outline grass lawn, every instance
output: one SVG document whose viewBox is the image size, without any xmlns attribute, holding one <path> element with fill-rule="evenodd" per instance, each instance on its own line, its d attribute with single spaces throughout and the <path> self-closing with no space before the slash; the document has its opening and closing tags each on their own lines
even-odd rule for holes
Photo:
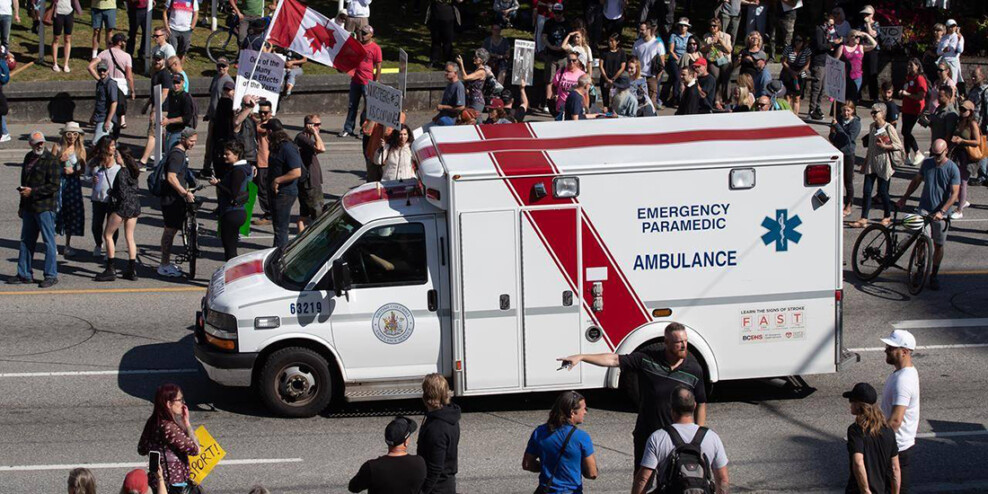
<svg viewBox="0 0 988 494">
<path fill-rule="evenodd" d="M 382 48 L 384 56 L 384 67 L 397 67 L 398 49 L 404 49 L 409 55 L 409 71 L 429 71 L 430 34 L 424 23 L 426 0 L 422 0 L 422 11 L 414 13 L 409 1 L 392 1 L 387 3 L 383 1 L 372 4 L 371 24 L 375 27 L 376 41 Z M 46 56 L 43 64 L 36 63 L 13 76 L 16 81 L 41 81 L 86 80 L 91 78 L 85 69 L 92 51 L 91 15 L 88 9 L 88 1 L 82 15 L 75 18 L 72 39 L 71 73 L 56 73 L 51 68 L 51 52 L 52 26 L 46 26 Z M 206 54 L 205 43 L 210 31 L 203 23 L 203 18 L 211 11 L 208 1 L 202 7 L 199 27 L 194 30 L 190 52 L 187 56 L 185 70 L 192 77 L 213 75 L 214 67 Z M 37 59 L 38 36 L 31 32 L 31 20 L 26 10 L 21 8 L 21 23 L 12 25 L 10 47 L 21 66 Z M 471 0 L 465 0 L 465 9 L 478 13 L 477 23 L 481 28 L 467 30 L 457 35 L 454 48 L 457 53 L 466 54 L 478 47 L 486 36 L 486 11 L 489 0 L 474 4 Z M 308 4 L 331 18 L 336 11 L 336 1 L 317 0 Z M 305 74 L 326 74 L 339 73 L 334 69 L 313 62 L 304 66 Z M 514 29 L 505 29 L 503 35 L 508 38 L 531 39 L 533 33 Z M 117 13 L 117 32 L 127 32 L 127 12 L 122 8 Z M 160 9 L 155 12 L 153 26 L 162 25 Z M 143 68 L 143 61 L 134 61 L 139 73 Z M 105 39 L 100 46 L 105 49 Z"/>
</svg>

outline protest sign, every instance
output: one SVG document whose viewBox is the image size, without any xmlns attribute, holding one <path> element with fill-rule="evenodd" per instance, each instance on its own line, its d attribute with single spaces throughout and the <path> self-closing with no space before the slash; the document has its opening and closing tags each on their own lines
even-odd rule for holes
<svg viewBox="0 0 988 494">
<path fill-rule="evenodd" d="M 272 103 L 272 114 L 277 114 L 278 102 L 285 73 L 285 57 L 272 53 L 267 53 L 250 50 L 242 50 L 240 54 L 234 99 L 234 109 L 239 111 L 244 95 L 255 95 Z M 258 110 L 256 105 L 254 111 Z M 249 82 L 248 77 L 252 78 Z"/>
<path fill-rule="evenodd" d="M 161 163 L 163 158 L 163 147 L 164 143 L 163 128 L 161 124 L 163 113 L 162 88 L 160 84 L 154 86 L 152 95 L 153 99 L 154 112 L 153 119 L 154 124 L 153 127 L 154 136 L 156 140 L 153 151 L 153 155 L 155 163 Z"/>
<path fill-rule="evenodd" d="M 407 76 L 408 54 L 403 49 L 399 49 L 399 57 L 398 88 L 403 98 L 407 95 Z"/>
<path fill-rule="evenodd" d="M 196 429 L 195 434 L 200 446 L 200 454 L 198 455 L 189 457 L 190 471 L 190 479 L 200 485 L 217 464 L 226 456 L 226 452 L 203 426 L 200 426 Z"/>
<path fill-rule="evenodd" d="M 836 101 L 842 102 L 845 101 L 846 78 L 844 61 L 828 56 L 826 62 L 824 88 L 826 95 Z"/>
<path fill-rule="evenodd" d="M 533 83 L 535 45 L 533 41 L 516 40 L 514 46 L 512 73 L 512 85 L 520 85 L 523 79 L 526 85 L 530 87 Z"/>
<path fill-rule="evenodd" d="M 376 81 L 370 81 L 367 86 L 366 101 L 366 116 L 369 120 L 380 123 L 394 129 L 399 129 L 401 125 L 402 95 L 398 89 L 392 88 Z"/>
<path fill-rule="evenodd" d="M 903 30 L 902 26 L 880 26 L 878 29 L 878 41 L 881 47 L 886 48 L 901 44 Z"/>
</svg>

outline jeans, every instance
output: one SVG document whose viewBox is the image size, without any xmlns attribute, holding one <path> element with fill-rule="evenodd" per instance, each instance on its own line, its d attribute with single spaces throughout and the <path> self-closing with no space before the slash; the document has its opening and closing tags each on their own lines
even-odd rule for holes
<svg viewBox="0 0 988 494">
<path fill-rule="evenodd" d="M 8 135 L 9 132 L 8 132 L 6 116 L 0 116 L 0 135 Z"/>
<path fill-rule="evenodd" d="M 978 166 L 979 168 L 979 173 L 978 178 L 985 180 L 988 176 L 988 157 L 981 159 Z"/>
<path fill-rule="evenodd" d="M 177 132 L 165 132 L 165 141 L 163 144 L 162 152 L 166 155 L 180 140 L 181 136 L 181 131 Z"/>
<path fill-rule="evenodd" d="M 843 168 L 843 180 L 845 197 L 843 203 L 844 207 L 849 207 L 853 205 L 853 188 L 854 172 L 855 158 L 854 154 L 844 154 L 843 157 L 844 161 Z"/>
<path fill-rule="evenodd" d="M 284 248 L 287 244 L 289 240 L 289 231 L 291 211 L 293 205 L 297 198 L 294 194 L 279 193 L 273 200 L 271 204 L 272 208 L 272 225 L 274 232 L 274 247 Z"/>
<path fill-rule="evenodd" d="M 352 134 L 355 132 L 354 127 L 357 115 L 357 112 L 361 98 L 365 98 L 365 108 L 366 106 L 366 85 L 351 81 L 349 90 L 348 111 L 343 130 L 348 133 Z M 361 124 L 363 121 L 364 117 L 362 113 L 361 118 Z"/>
<path fill-rule="evenodd" d="M 129 24 L 128 36 L 125 49 L 128 54 L 134 56 L 134 52 L 137 41 L 137 33 L 139 29 L 141 33 L 141 42 L 136 47 L 138 53 L 137 58 L 144 59 L 144 49 L 146 34 L 147 9 L 133 8 L 128 6 L 127 12 L 128 16 Z"/>
<path fill-rule="evenodd" d="M 11 29 L 12 19 L 12 15 L 0 15 L 0 44 L 5 47 L 9 47 L 9 41 Z"/>
<path fill-rule="evenodd" d="M 811 76 L 816 79 L 810 82 L 812 85 L 809 92 L 810 97 L 809 104 L 809 111 L 819 111 L 825 113 L 822 108 L 822 102 L 825 94 L 824 87 L 826 75 L 826 65 L 811 65 Z"/>
<path fill-rule="evenodd" d="M 40 231 L 45 247 L 44 275 L 45 279 L 57 278 L 57 249 L 55 233 L 55 211 L 46 211 L 35 214 L 24 210 L 23 214 L 17 273 L 20 278 L 29 280 L 33 278 L 32 264 L 37 245 L 37 238 Z"/>
<path fill-rule="evenodd" d="M 112 135 L 114 127 L 115 126 L 111 120 L 110 131 L 108 132 L 104 129 L 104 125 L 105 121 L 102 120 L 95 123 L 95 127 L 93 141 L 92 141 L 94 146 L 99 140 L 108 135 Z"/>
<path fill-rule="evenodd" d="M 869 173 L 865 175 L 863 191 L 863 201 L 862 214 L 861 218 L 867 219 L 870 211 L 872 199 L 872 193 L 876 180 L 878 183 L 878 193 L 882 200 L 883 204 L 884 214 L 883 218 L 889 218 L 891 214 L 891 207 L 892 203 L 889 193 L 889 189 L 890 181 L 879 178 L 877 175 Z"/>
</svg>

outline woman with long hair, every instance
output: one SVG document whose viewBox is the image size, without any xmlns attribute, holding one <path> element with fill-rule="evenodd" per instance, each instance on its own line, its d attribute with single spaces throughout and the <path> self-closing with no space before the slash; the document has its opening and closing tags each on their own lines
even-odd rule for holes
<svg viewBox="0 0 988 494">
<path fill-rule="evenodd" d="M 402 125 L 399 131 L 391 133 L 386 142 L 379 148 L 375 157 L 375 163 L 383 167 L 381 180 L 403 180 L 415 178 L 415 172 L 412 165 L 411 150 L 411 129 L 406 125 Z"/>
<path fill-rule="evenodd" d="M 857 228 L 867 227 L 872 198 L 873 187 L 877 181 L 878 195 L 882 201 L 884 215 L 881 223 L 887 226 L 891 224 L 891 208 L 892 202 L 889 193 L 891 179 L 894 173 L 894 168 L 899 165 L 900 157 L 904 156 L 904 149 L 895 127 L 886 121 L 887 107 L 884 103 L 877 103 L 872 106 L 871 113 L 873 121 L 869 129 L 868 137 L 869 145 L 865 161 L 860 171 L 865 175 L 862 199 L 863 203 L 861 219 L 850 225 Z"/>
<path fill-rule="evenodd" d="M 598 473 L 591 439 L 588 433 L 577 428 L 583 422 L 587 412 L 585 398 L 575 391 L 566 391 L 558 396 L 550 412 L 547 423 L 541 425 L 534 430 L 530 438 L 523 457 L 522 466 L 524 470 L 540 474 L 539 479 L 539 486 L 542 492 L 582 492 L 582 478 L 595 479 Z"/>
<path fill-rule="evenodd" d="M 721 21 L 715 17 L 709 21 L 709 32 L 703 36 L 703 43 L 700 49 L 708 61 L 708 72 L 716 78 L 718 90 L 722 101 L 727 100 L 727 92 L 733 70 L 732 62 L 733 42 L 731 35 L 723 31 Z"/>
<path fill-rule="evenodd" d="M 956 84 L 953 79 L 954 75 L 953 70 L 949 65 L 942 61 L 937 64 L 937 79 L 933 81 L 927 96 L 927 100 L 926 109 L 928 113 L 934 113 L 940 105 L 938 97 L 938 93 L 942 88 L 950 87 L 950 94 L 957 96 Z"/>
<path fill-rule="evenodd" d="M 968 189 L 968 182 L 971 177 L 977 177 L 980 159 L 972 159 L 969 150 L 973 149 L 978 150 L 981 144 L 981 136 L 980 127 L 975 115 L 975 104 L 967 99 L 960 107 L 960 118 L 956 125 L 954 133 L 949 142 L 952 149 L 952 159 L 959 167 L 961 174 L 960 187 L 957 210 L 951 214 L 951 219 L 963 219 L 963 210 L 971 204 L 967 201 Z"/>
<path fill-rule="evenodd" d="M 199 455 L 200 448 L 189 420 L 189 413 L 181 387 L 171 383 L 160 385 L 155 393 L 153 413 L 146 422 L 138 446 L 138 453 L 143 456 L 152 451 L 159 452 L 162 465 L 162 474 L 168 487 L 168 494 L 185 494 L 191 490 L 192 484 L 190 479 L 189 456 Z M 158 483 L 156 478 L 151 483 Z"/>
<path fill-rule="evenodd" d="M 95 477 L 89 469 L 83 468 L 76 468 L 70 471 L 67 481 L 67 490 L 68 494 L 96 494 L 96 484 Z"/>
<path fill-rule="evenodd" d="M 903 101 L 901 109 L 902 121 L 902 135 L 906 153 L 915 153 L 912 160 L 913 166 L 919 166 L 924 158 L 923 154 L 920 150 L 916 139 L 912 132 L 919 117 L 924 111 L 926 103 L 926 97 L 929 87 L 928 81 L 923 73 L 921 61 L 917 58 L 911 58 L 907 63 L 907 72 L 905 82 L 899 94 Z"/>
<path fill-rule="evenodd" d="M 588 43 L 587 35 L 585 29 L 581 28 L 567 34 L 561 46 L 566 52 L 576 54 L 580 60 L 584 71 L 593 66 L 593 56 L 591 47 Z"/>
<path fill-rule="evenodd" d="M 117 140 L 112 138 L 106 139 L 100 139 L 95 146 L 94 153 L 89 162 L 89 167 L 92 178 L 92 190 L 91 194 L 92 206 L 92 212 L 91 229 L 95 244 L 93 256 L 98 258 L 102 256 L 104 225 L 110 214 L 110 191 L 117 174 L 122 168 L 122 159 L 117 150 Z"/>
<path fill-rule="evenodd" d="M 889 425 L 877 402 L 877 393 L 873 387 L 866 383 L 857 383 L 851 391 L 843 393 L 843 397 L 848 399 L 850 411 L 855 417 L 855 422 L 848 427 L 846 435 L 850 469 L 845 493 L 856 493 L 869 492 L 874 493 L 899 492 L 900 468 L 895 433 Z"/>
<path fill-rule="evenodd" d="M 853 90 L 847 98 L 852 101 L 858 101 L 863 80 L 863 61 L 864 53 L 872 51 L 878 46 L 876 40 L 866 33 L 854 30 L 850 32 L 845 38 L 844 43 L 837 47 L 836 58 L 843 58 L 849 65 L 849 70 L 847 75 L 848 89 Z"/>
<path fill-rule="evenodd" d="M 853 185 L 856 145 L 861 129 L 861 119 L 856 116 L 856 105 L 851 101 L 847 101 L 842 107 L 840 115 L 832 119 L 829 137 L 830 142 L 843 153 L 843 166 L 844 192 L 843 217 L 851 215 L 853 202 Z"/>
<path fill-rule="evenodd" d="M 115 237 L 118 229 L 123 225 L 128 254 L 128 261 L 127 268 L 123 275 L 126 280 L 137 281 L 136 266 L 137 247 L 134 238 L 134 231 L 141 212 L 138 179 L 142 169 L 127 149 L 123 148 L 119 152 L 125 167 L 117 175 L 113 183 L 109 194 L 110 213 L 103 233 L 103 237 L 107 250 L 105 270 L 94 277 L 94 281 L 114 281 L 116 277 L 113 265 L 115 252 Z"/>
<path fill-rule="evenodd" d="M 62 254 L 66 257 L 74 255 L 76 251 L 71 248 L 71 240 L 73 236 L 84 236 L 85 214 L 80 176 L 84 173 L 86 158 L 86 152 L 82 137 L 82 130 L 76 122 L 69 122 L 60 130 L 60 139 L 52 151 L 61 165 L 62 171 L 60 194 L 61 203 L 56 220 L 56 232 L 65 236 L 65 246 Z"/>
<path fill-rule="evenodd" d="M 458 468 L 458 446 L 460 435 L 459 421 L 461 416 L 461 411 L 459 406 L 451 402 L 452 393 L 445 377 L 437 373 L 432 373 L 425 377 L 422 384 L 423 394 L 422 398 L 426 408 L 425 418 L 419 433 L 417 454 L 426 460 L 427 475 L 420 491 L 425 494 L 456 494 L 455 478 Z"/>
<path fill-rule="evenodd" d="M 214 177 L 210 179 L 209 183 L 217 188 L 217 213 L 220 225 L 219 231 L 224 251 L 224 260 L 227 261 L 237 256 L 240 226 L 246 221 L 246 212 L 245 205 L 249 197 L 248 185 L 252 177 L 252 170 L 247 161 L 243 159 L 244 147 L 238 140 L 230 140 L 223 143 L 222 150 L 225 165 L 216 169 L 228 170 L 218 179 Z"/>
</svg>

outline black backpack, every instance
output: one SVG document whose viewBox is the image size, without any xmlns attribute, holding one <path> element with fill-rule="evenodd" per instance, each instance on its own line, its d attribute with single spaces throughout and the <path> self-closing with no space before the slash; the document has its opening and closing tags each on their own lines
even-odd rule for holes
<svg viewBox="0 0 988 494">
<path fill-rule="evenodd" d="M 708 430 L 704 427 L 700 427 L 690 443 L 685 443 L 676 429 L 671 425 L 664 428 L 673 443 L 674 449 L 670 455 L 661 479 L 659 492 L 667 494 L 713 494 L 715 490 L 709 459 L 702 453 L 701 444 Z"/>
</svg>

